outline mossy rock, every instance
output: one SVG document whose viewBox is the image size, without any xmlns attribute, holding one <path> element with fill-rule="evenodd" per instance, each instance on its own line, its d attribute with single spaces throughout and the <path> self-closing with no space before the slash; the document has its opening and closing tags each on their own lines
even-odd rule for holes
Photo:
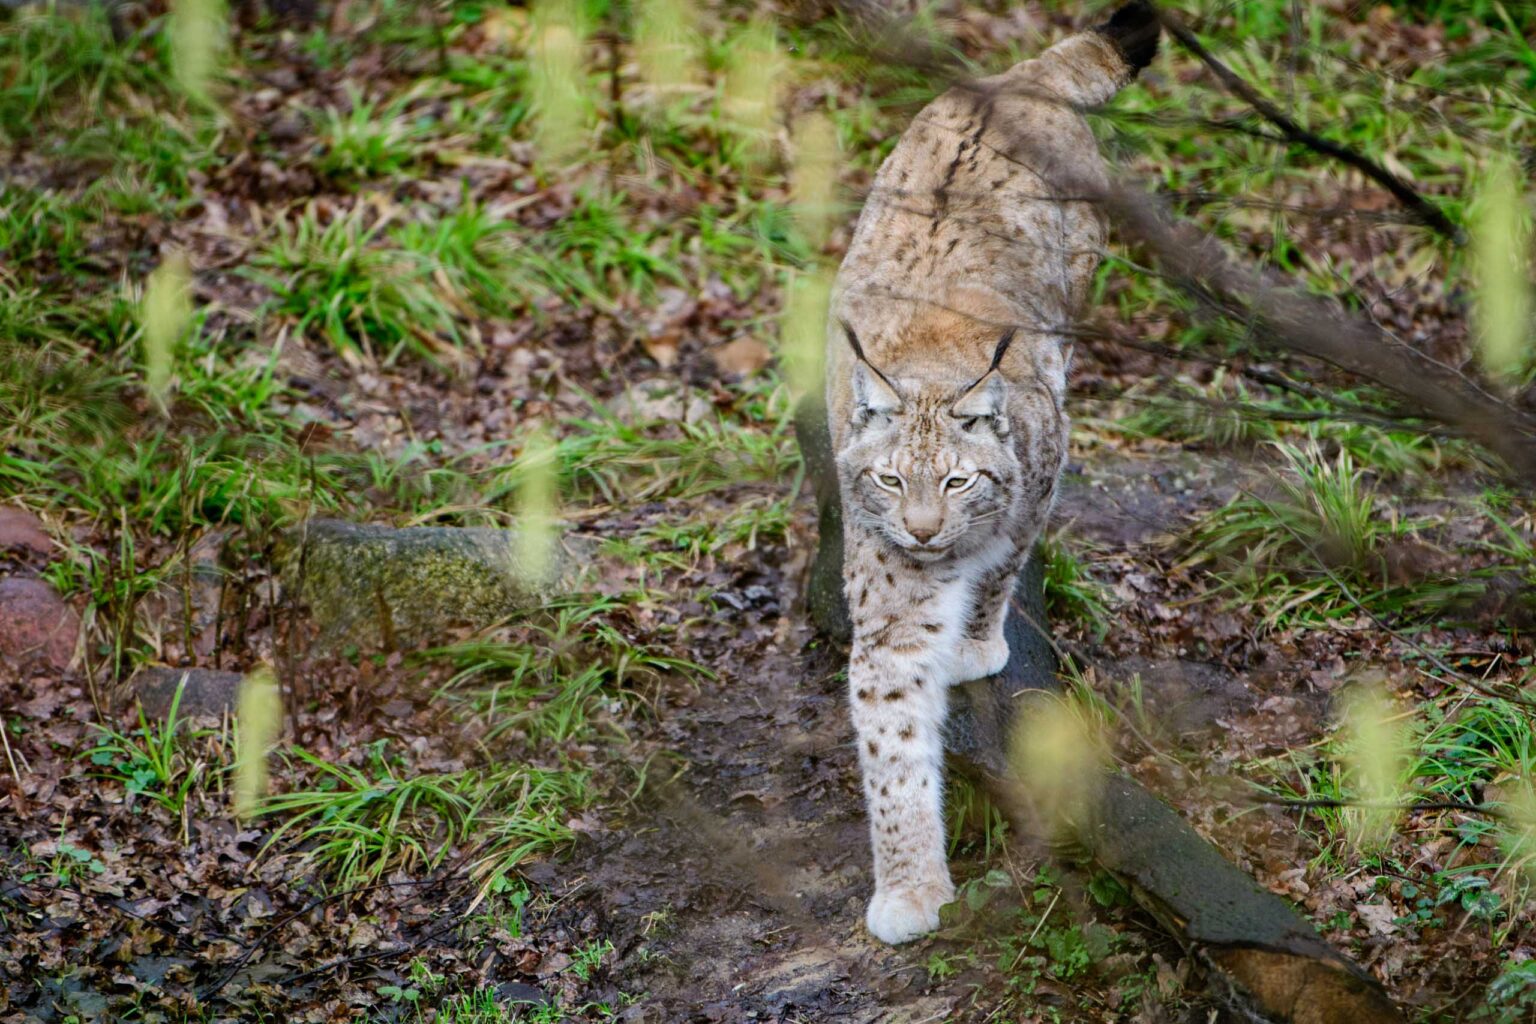
<svg viewBox="0 0 1536 1024">
<path fill-rule="evenodd" d="M 594 548 L 586 539 L 564 534 L 554 543 L 552 556 L 543 567 L 526 564 L 515 529 L 441 527 L 394 527 L 314 519 L 285 533 L 277 553 L 285 592 L 307 611 L 324 649 L 354 647 L 362 651 L 410 649 L 446 642 L 459 630 L 484 628 L 535 609 L 556 594 L 579 588 L 579 566 L 589 562 Z"/>
</svg>

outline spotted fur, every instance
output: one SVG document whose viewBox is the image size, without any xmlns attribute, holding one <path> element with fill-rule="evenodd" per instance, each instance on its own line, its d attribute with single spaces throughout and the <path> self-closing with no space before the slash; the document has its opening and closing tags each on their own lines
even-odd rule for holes
<svg viewBox="0 0 1536 1024">
<path fill-rule="evenodd" d="M 1095 206 L 1079 197 L 1104 177 L 1095 142 L 1080 108 L 1104 102 L 1135 73 L 1111 37 L 1089 31 L 995 77 L 950 90 L 921 112 L 880 170 L 837 279 L 828 329 L 828 406 L 845 520 L 845 587 L 854 628 L 849 694 L 871 830 L 875 884 L 865 921 L 884 942 L 905 942 L 937 927 L 939 907 L 953 897 L 942 819 L 942 732 L 949 685 L 998 673 L 1009 658 L 1003 627 L 1011 586 L 1051 508 L 1068 446 L 1064 396 L 1071 330 L 1099 260 L 1104 231 Z"/>
</svg>

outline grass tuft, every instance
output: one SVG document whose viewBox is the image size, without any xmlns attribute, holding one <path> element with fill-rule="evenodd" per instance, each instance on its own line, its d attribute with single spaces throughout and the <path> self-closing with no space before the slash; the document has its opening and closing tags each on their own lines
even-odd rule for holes
<svg viewBox="0 0 1536 1024">
<path fill-rule="evenodd" d="M 1329 459 L 1316 444 L 1274 443 L 1286 463 L 1275 495 L 1241 492 L 1226 505 L 1203 517 L 1188 534 L 1186 566 L 1212 562 L 1218 591 L 1234 602 L 1258 607 L 1271 628 L 1290 621 L 1312 624 L 1356 610 L 1351 590 L 1373 594 L 1388 586 L 1382 548 L 1387 540 L 1406 531 L 1402 525 L 1377 515 L 1375 494 L 1364 472 L 1346 450 Z"/>
<path fill-rule="evenodd" d="M 372 748 L 364 769 L 333 763 L 300 748 L 291 749 L 291 768 L 308 768 L 313 787 L 275 794 L 261 803 L 257 813 L 275 826 L 262 850 L 267 852 L 286 839 L 302 851 L 302 857 L 338 889 L 349 889 L 398 870 L 425 872 L 436 868 L 456 851 L 471 859 L 475 875 L 489 885 L 531 854 L 554 849 L 571 838 L 564 822 L 571 807 L 585 800 L 585 780 L 580 774 L 517 766 L 406 773 L 381 742 Z"/>
<path fill-rule="evenodd" d="M 313 204 L 295 218 L 278 221 L 269 247 L 255 258 L 250 275 L 273 291 L 271 312 L 287 319 L 300 334 L 315 329 L 343 356 L 394 362 L 404 351 L 434 361 L 451 349 L 460 336 L 453 294 L 444 292 L 434 279 L 435 264 L 418 252 L 372 244 L 385 226 L 361 205 L 324 223 Z"/>
</svg>

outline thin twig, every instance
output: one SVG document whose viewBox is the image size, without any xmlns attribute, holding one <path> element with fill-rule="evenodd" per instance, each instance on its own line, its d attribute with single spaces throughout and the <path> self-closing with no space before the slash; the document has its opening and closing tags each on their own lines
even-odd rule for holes
<svg viewBox="0 0 1536 1024">
<path fill-rule="evenodd" d="M 1225 87 L 1247 103 L 1265 119 L 1275 126 L 1290 140 L 1349 165 L 1385 188 L 1404 205 L 1414 212 L 1423 223 L 1459 245 L 1466 241 L 1465 233 L 1440 210 L 1421 195 L 1406 181 L 1360 153 L 1308 131 L 1268 101 L 1240 77 L 1208 51 L 1176 15 L 1159 8 L 1155 12 L 1164 28 L 1213 72 Z"/>
<path fill-rule="evenodd" d="M 1509 815 L 1501 809 L 1487 805 L 1450 800 L 1436 801 L 1418 801 L 1407 803 L 1356 801 L 1330 798 L 1298 799 L 1255 796 L 1249 802 L 1256 805 L 1301 809 L 1348 809 L 1357 808 L 1403 812 L 1460 811 L 1482 815 L 1500 820 L 1507 820 Z"/>
<path fill-rule="evenodd" d="M 4 722 L 0 722 L 0 743 L 3 743 L 5 754 L 19 793 L 23 784 L 8 740 L 7 731 Z"/>
</svg>

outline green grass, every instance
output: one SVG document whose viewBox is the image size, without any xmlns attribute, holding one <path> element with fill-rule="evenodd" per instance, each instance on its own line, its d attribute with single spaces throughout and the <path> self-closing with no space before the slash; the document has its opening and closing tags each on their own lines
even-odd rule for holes
<svg viewBox="0 0 1536 1024">
<path fill-rule="evenodd" d="M 726 548 L 735 545 L 745 550 L 755 550 L 760 543 L 780 542 L 787 536 L 791 520 L 790 500 L 781 495 L 753 497 L 734 503 L 714 514 L 693 517 L 680 522 L 670 521 L 670 517 L 642 527 L 625 537 L 609 540 L 608 549 L 627 561 L 640 562 L 662 569 L 687 569 L 703 558 L 721 555 Z"/>
<path fill-rule="evenodd" d="M 1049 534 L 1041 538 L 1039 549 L 1044 558 L 1044 593 L 1048 617 L 1053 621 L 1070 621 L 1078 624 L 1097 639 L 1102 639 L 1109 627 L 1111 595 L 1106 587 L 1091 575 L 1081 557 L 1061 534 Z"/>
<path fill-rule="evenodd" d="M 1330 458 L 1317 446 L 1275 443 L 1284 463 L 1274 495 L 1245 491 L 1195 523 L 1185 540 L 1187 566 L 1211 564 L 1215 595 L 1233 603 L 1255 607 L 1270 628 L 1288 624 L 1319 626 L 1336 617 L 1356 614 L 1358 601 L 1389 589 L 1383 551 L 1389 540 L 1407 533 L 1408 526 L 1379 512 L 1377 495 L 1365 472 L 1345 450 Z"/>
<path fill-rule="evenodd" d="M 56 117 L 131 106 L 140 93 L 162 101 L 166 100 L 168 75 L 157 40 L 150 36 L 138 36 L 116 43 L 104 9 L 96 5 L 47 7 L 11 15 L 5 31 L 0 32 L 0 133 L 9 141 L 27 136 Z"/>
<path fill-rule="evenodd" d="M 529 624 L 522 639 L 478 638 L 428 650 L 418 656 L 424 661 L 446 663 L 454 671 L 440 692 L 487 722 L 489 740 L 513 729 L 531 741 L 561 743 L 589 733 L 593 718 L 604 703 L 614 700 L 643 701 L 642 688 L 658 684 L 664 677 L 694 678 L 708 674 L 701 666 L 634 642 L 611 619 L 642 602 L 631 596 L 568 601 L 551 609 L 550 622 Z"/>
<path fill-rule="evenodd" d="M 185 841 L 189 800 L 199 788 L 215 787 L 222 789 L 222 775 L 229 762 L 227 737 L 213 730 L 184 730 L 178 716 L 184 684 L 178 686 L 164 721 L 148 719 L 141 705 L 138 710 L 138 729 L 125 733 L 97 724 L 97 745 L 84 753 L 96 770 L 96 777 L 122 785 L 128 794 L 147 798 L 169 812 L 178 822 Z M 208 739 L 217 739 L 217 748 L 210 753 Z"/>
<path fill-rule="evenodd" d="M 977 856 L 984 866 L 998 865 L 997 859 L 1009 841 L 1009 825 L 1001 810 L 975 782 L 958 774 L 946 782 L 945 809 L 950 857 L 963 856 Z"/>
<path fill-rule="evenodd" d="M 492 209 L 467 198 L 456 208 L 436 216 L 413 220 L 392 230 L 391 239 L 407 251 L 417 253 L 445 274 L 458 293 L 477 309 L 491 316 L 512 318 L 552 292 L 559 273 L 543 255 L 529 247 L 516 222 L 505 218 Z"/>
<path fill-rule="evenodd" d="M 316 138 L 322 150 L 316 168 L 324 175 L 345 182 L 364 180 L 401 173 L 413 167 L 419 159 L 430 132 L 430 125 L 411 118 L 402 108 L 402 102 L 379 103 L 370 100 L 350 82 L 347 87 L 347 110 L 329 107 L 314 115 Z"/>
<path fill-rule="evenodd" d="M 546 301 L 593 308 L 616 316 L 626 299 L 649 304 L 662 286 L 693 287 L 684 263 L 705 261 L 697 276 L 719 273 L 743 294 L 763 285 L 765 254 L 785 254 L 791 245 L 781 213 L 764 206 L 730 213 L 707 209 L 680 232 L 637 218 L 621 191 L 590 189 L 577 192 L 573 205 L 554 224 L 531 231 L 503 210 L 464 197 L 453 207 L 416 213 L 409 221 L 392 225 L 366 203 L 323 217 L 313 205 L 278 221 L 246 273 L 273 293 L 268 309 L 301 336 L 318 335 L 344 356 L 395 363 L 404 353 L 431 361 L 444 360 L 478 335 L 467 327 L 484 318 L 505 319 L 541 314 Z M 386 173 L 388 168 L 376 164 L 371 173 Z"/>
<path fill-rule="evenodd" d="M 1478 466 L 1481 462 L 1466 444 L 1441 438 L 1407 424 L 1398 429 L 1389 425 L 1390 403 L 1386 396 L 1361 390 L 1338 392 L 1332 400 L 1299 396 L 1250 383 L 1218 366 L 1207 383 L 1199 383 L 1183 378 L 1133 388 L 1110 405 L 1112 410 L 1126 412 L 1085 420 L 1092 427 L 1135 438 L 1154 438 L 1219 449 L 1246 449 L 1270 442 L 1308 443 L 1346 452 L 1357 465 L 1369 469 L 1378 479 L 1416 480 L 1451 466 Z M 1365 422 L 1351 416 L 1368 416 L 1379 410 L 1381 422 Z"/>
<path fill-rule="evenodd" d="M 449 772 L 411 771 L 381 742 L 371 750 L 363 768 L 331 763 L 295 746 L 289 753 L 292 767 L 307 770 L 312 787 L 274 794 L 261 803 L 257 820 L 271 829 L 262 852 L 283 844 L 300 849 L 302 859 L 338 890 L 352 888 L 394 871 L 429 872 L 457 853 L 484 887 L 494 884 L 529 855 L 556 849 L 572 837 L 565 823 L 571 810 L 587 800 L 583 775 L 508 764 Z"/>
<path fill-rule="evenodd" d="M 436 265 L 421 253 L 372 243 L 383 235 L 384 224 L 364 206 L 324 219 L 313 206 L 275 224 L 268 247 L 254 259 L 250 275 L 272 291 L 271 313 L 289 323 L 300 336 L 316 333 L 343 355 L 392 363 L 405 351 L 432 361 L 448 355 L 462 336 L 454 296 L 432 278 Z"/>
<path fill-rule="evenodd" d="M 106 436 L 125 427 L 130 415 L 121 398 L 127 378 L 95 362 L 82 359 L 77 349 L 61 340 L 64 324 L 56 328 L 42 312 L 36 292 L 15 296 L 11 303 L 0 297 L 0 337 L 13 340 L 0 340 L 0 406 L 7 411 L 7 420 L 0 428 L 0 435 L 10 444 L 36 446 L 41 439 L 51 447 Z"/>
<path fill-rule="evenodd" d="M 786 399 L 776 397 L 764 420 L 746 423 L 723 419 L 707 419 L 694 423 L 632 425 L 622 421 L 598 407 L 597 418 L 575 421 L 576 432 L 558 444 L 562 479 L 569 494 L 579 498 L 609 502 L 654 500 L 665 497 L 694 497 L 744 482 L 781 480 L 799 467 L 799 455 L 792 439 Z"/>
<path fill-rule="evenodd" d="M 96 216 L 80 199 L 52 190 L 43 189 L 33 190 L 6 184 L 0 186 L 0 252 L 9 268 L 53 269 L 65 273 L 77 272 L 82 268 L 87 255 L 90 232 L 96 225 Z"/>
<path fill-rule="evenodd" d="M 1109 419 L 1092 421 L 1095 425 L 1134 437 L 1153 437 L 1182 442 L 1196 442 L 1222 448 L 1248 446 L 1277 439 L 1278 433 L 1275 422 L 1264 417 L 1264 408 L 1257 406 L 1254 391 L 1239 380 L 1232 380 L 1220 369 L 1210 384 L 1200 385 L 1184 380 L 1143 388 L 1123 397 L 1131 406 L 1129 414 Z"/>
</svg>

